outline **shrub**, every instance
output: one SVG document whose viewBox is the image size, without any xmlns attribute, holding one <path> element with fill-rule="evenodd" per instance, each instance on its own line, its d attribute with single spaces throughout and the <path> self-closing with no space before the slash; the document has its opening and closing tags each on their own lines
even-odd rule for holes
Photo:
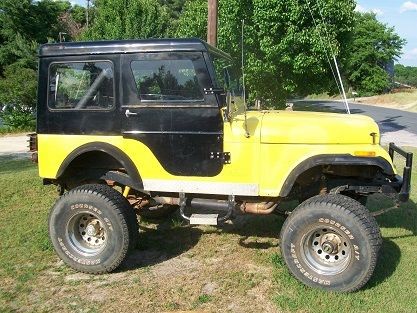
<svg viewBox="0 0 417 313">
<path fill-rule="evenodd" d="M 33 130 L 35 126 L 35 116 L 37 81 L 37 73 L 32 69 L 20 67 L 19 65 L 10 65 L 5 69 L 4 78 L 0 79 L 0 104 L 1 110 L 0 117 L 6 127 L 12 130 Z"/>
</svg>

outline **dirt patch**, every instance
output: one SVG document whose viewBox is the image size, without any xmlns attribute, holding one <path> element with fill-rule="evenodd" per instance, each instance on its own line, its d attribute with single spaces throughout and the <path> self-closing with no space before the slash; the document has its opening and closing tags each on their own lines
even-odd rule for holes
<svg viewBox="0 0 417 313">
<path fill-rule="evenodd" d="M 81 281 L 90 280 L 90 275 L 83 273 L 73 273 L 75 274 L 71 274 L 64 277 L 64 281 L 67 282 L 77 282 Z"/>
<path fill-rule="evenodd" d="M 169 260 L 163 262 L 154 266 L 152 270 L 153 275 L 160 277 L 169 276 L 169 277 L 182 276 L 188 272 L 197 271 L 201 264 L 198 260 L 180 256 L 176 258 Z"/>
</svg>

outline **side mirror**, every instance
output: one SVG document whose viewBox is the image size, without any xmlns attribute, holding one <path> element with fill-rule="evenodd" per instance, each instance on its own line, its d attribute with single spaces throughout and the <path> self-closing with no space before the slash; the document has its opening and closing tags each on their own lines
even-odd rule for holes
<svg viewBox="0 0 417 313">
<path fill-rule="evenodd" d="M 227 93 L 225 92 L 221 92 L 223 93 L 218 93 L 217 95 L 219 102 L 222 108 L 223 107 L 227 107 L 228 105 Z"/>
<path fill-rule="evenodd" d="M 231 92 L 227 90 L 224 90 L 224 92 L 217 94 L 217 96 L 221 105 L 221 107 L 227 107 L 229 110 L 231 107 L 235 102 L 234 103 L 234 98 Z"/>
</svg>

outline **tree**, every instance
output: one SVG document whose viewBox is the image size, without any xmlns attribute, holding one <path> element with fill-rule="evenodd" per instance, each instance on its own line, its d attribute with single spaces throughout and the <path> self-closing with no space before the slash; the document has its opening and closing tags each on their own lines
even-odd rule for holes
<svg viewBox="0 0 417 313">
<path fill-rule="evenodd" d="M 58 38 L 59 31 L 66 31 L 60 20 L 60 16 L 71 8 L 71 4 L 67 1 L 60 1 L 44 0 L 37 2 L 30 0 L 15 1 L 11 0 L 0 0 L 0 98 L 1 116 L 5 124 L 12 128 L 25 129 L 34 127 L 34 119 L 33 115 L 36 101 L 37 71 L 37 52 L 39 44 Z"/>
<path fill-rule="evenodd" d="M 400 36 L 396 34 L 394 28 L 388 26 L 378 21 L 375 14 L 371 13 L 356 13 L 355 26 L 352 33 L 352 38 L 349 44 L 346 48 L 346 55 L 348 57 L 344 60 L 345 70 L 348 74 L 347 79 L 349 84 L 360 93 L 365 95 L 382 93 L 389 89 L 391 84 L 388 73 L 385 69 L 388 63 L 397 59 L 400 55 L 405 42 Z"/>
<path fill-rule="evenodd" d="M 178 21 L 185 3 L 185 0 L 158 0 L 160 4 L 166 8 L 168 12 L 169 16 L 169 25 L 166 34 L 167 37 L 171 37 L 175 36 L 176 30 L 178 26 Z"/>
<path fill-rule="evenodd" d="M 35 70 L 21 67 L 17 64 L 7 66 L 4 75 L 4 79 L 0 79 L 0 106 L 2 109 L 0 115 L 5 125 L 11 128 L 24 130 L 33 129 L 35 124 L 35 120 L 33 114 L 36 104 L 37 77 L 37 73 Z"/>
<path fill-rule="evenodd" d="M 17 33 L 21 34 L 24 38 L 32 40 L 41 43 L 47 42 L 49 38 L 58 38 L 58 33 L 63 30 L 58 20 L 60 14 L 68 10 L 71 6 L 68 1 L 60 1 L 44 0 L 37 2 L 30 0 L 23 0 L 19 1 L 9 0 L 0 0 L 0 10 L 2 13 L 0 16 L 2 24 L 0 31 L 4 37 L 8 39 L 13 38 Z"/>
<path fill-rule="evenodd" d="M 356 4 L 353 0 L 342 1 L 332 0 L 311 1 L 285 0 L 224 0 L 219 2 L 219 35 L 218 44 L 220 48 L 228 52 L 235 58 L 235 69 L 240 68 L 240 55 L 241 19 L 245 17 L 245 45 L 247 84 L 252 99 L 260 99 L 269 106 L 282 107 L 288 97 L 292 95 L 304 95 L 329 89 L 331 75 L 325 52 L 329 52 L 331 47 L 335 54 L 340 54 L 340 47 L 346 44 L 353 25 L 354 11 Z M 178 25 L 177 35 L 183 37 L 195 36 L 206 39 L 207 0 L 187 0 Z"/>
<path fill-rule="evenodd" d="M 196 1 L 187 0 L 184 5 L 183 11 L 179 19 L 178 29 L 176 31 L 176 35 L 179 37 L 198 37 L 206 41 L 207 35 L 207 17 L 208 13 L 207 2 L 206 0 L 194 0 Z"/>
<path fill-rule="evenodd" d="M 28 59 L 28 50 L 32 55 L 33 60 L 36 56 L 36 43 L 45 43 L 51 39 L 58 39 L 60 31 L 65 31 L 65 30 L 59 19 L 60 15 L 71 7 L 69 1 L 60 1 L 44 0 L 37 2 L 30 0 L 15 1 L 13 0 L 0 0 L 0 36 L 2 43 L 0 47 L 0 76 L 6 66 L 18 62 L 22 63 L 22 54 L 26 54 L 25 58 Z M 37 64 L 29 64 L 29 68 L 35 68 Z"/>
<path fill-rule="evenodd" d="M 177 20 L 180 16 L 185 3 L 185 0 L 159 0 L 160 4 L 166 6 L 168 9 L 170 17 L 173 20 Z"/>
<path fill-rule="evenodd" d="M 415 87 L 417 87 L 417 67 L 408 66 L 400 65 L 402 64 L 399 64 L 395 65 L 395 81 L 396 81 L 403 84 L 409 85 Z"/>
<path fill-rule="evenodd" d="M 168 31 L 169 25 L 169 16 L 167 8 L 160 5 L 157 0 L 97 0 L 94 2 L 95 10 L 95 18 L 94 22 L 90 28 L 85 34 L 85 39 L 93 40 L 106 39 L 126 39 L 149 38 L 158 38 L 165 37 Z"/>
<path fill-rule="evenodd" d="M 75 4 L 76 5 L 73 5 L 70 11 L 71 15 L 75 22 L 79 24 L 84 26 L 86 23 L 86 8 L 83 7 L 79 5 Z"/>
</svg>

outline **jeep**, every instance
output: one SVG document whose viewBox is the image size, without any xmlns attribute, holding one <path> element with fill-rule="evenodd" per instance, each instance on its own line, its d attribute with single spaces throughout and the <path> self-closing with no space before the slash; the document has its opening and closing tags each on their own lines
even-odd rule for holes
<svg viewBox="0 0 417 313">
<path fill-rule="evenodd" d="M 59 43 L 43 45 L 40 50 L 37 114 L 37 133 L 31 137 L 31 149 L 36 151 L 40 176 L 45 184 L 56 184 L 60 196 L 52 208 L 49 217 L 49 234 L 56 253 L 68 265 L 78 271 L 95 274 L 111 272 L 121 264 L 139 239 L 137 214 L 163 217 L 176 210 L 190 224 L 220 225 L 239 214 L 261 214 L 284 213 L 287 217 L 280 234 L 281 254 L 292 274 L 306 285 L 333 291 L 352 292 L 364 286 L 374 271 L 382 239 L 374 215 L 363 205 L 370 194 L 382 193 L 403 202 L 409 199 L 412 161 L 412 155 L 391 143 L 387 152 L 380 144 L 380 131 L 375 121 L 366 116 L 311 112 L 247 110 L 244 99 L 239 95 L 242 87 L 238 80 L 232 78 L 232 59 L 228 54 L 197 39 L 139 40 Z M 398 154 L 407 159 L 401 178 L 393 164 L 393 158 Z M 296 199 L 300 204 L 291 212 L 284 212 L 281 203 Z"/>
</svg>

